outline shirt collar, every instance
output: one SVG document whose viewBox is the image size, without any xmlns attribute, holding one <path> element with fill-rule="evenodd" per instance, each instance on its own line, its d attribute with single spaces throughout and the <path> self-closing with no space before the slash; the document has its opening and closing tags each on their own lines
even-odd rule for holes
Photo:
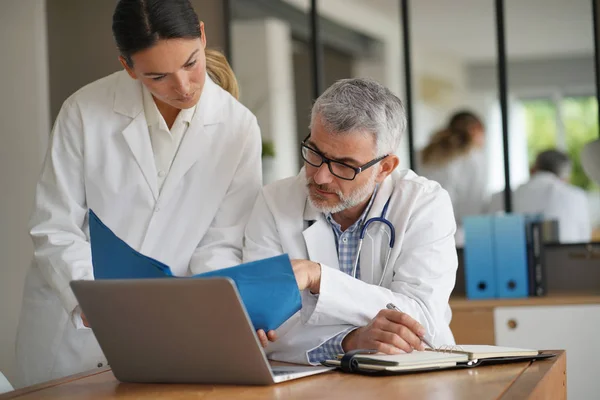
<svg viewBox="0 0 600 400">
<path fill-rule="evenodd" d="M 186 109 L 182 109 L 178 115 L 178 119 L 183 122 L 190 124 L 194 115 L 197 105 L 194 105 L 193 107 Z"/>
<path fill-rule="evenodd" d="M 362 226 L 364 221 L 370 210 L 374 201 L 379 185 L 376 185 L 375 189 L 365 209 L 358 220 L 349 227 L 347 231 L 353 232 L 360 226 Z M 341 231 L 341 227 L 332 217 L 331 213 L 326 213 L 325 217 L 329 224 L 334 227 Z"/>
<path fill-rule="evenodd" d="M 551 172 L 547 171 L 536 171 L 531 177 L 531 179 L 545 179 L 547 180 L 552 179 L 557 180 L 555 179 L 560 179 L 557 175 Z"/>
<path fill-rule="evenodd" d="M 164 120 L 157 107 L 152 95 L 145 85 L 142 85 L 143 95 L 143 103 L 146 120 L 149 127 L 159 125 L 163 128 L 168 129 Z M 188 109 L 182 109 L 178 115 L 176 121 L 179 120 L 188 124 L 190 124 L 196 110 L 197 104 Z"/>
</svg>

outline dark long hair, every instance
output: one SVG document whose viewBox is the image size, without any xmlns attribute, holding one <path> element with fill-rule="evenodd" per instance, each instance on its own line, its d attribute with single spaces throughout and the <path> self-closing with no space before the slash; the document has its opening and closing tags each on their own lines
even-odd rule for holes
<svg viewBox="0 0 600 400">
<path fill-rule="evenodd" d="M 119 0 L 113 16 L 112 30 L 118 49 L 129 65 L 132 65 L 131 56 L 137 52 L 150 48 L 162 39 L 193 39 L 201 37 L 199 18 L 189 0 Z"/>
<path fill-rule="evenodd" d="M 461 111 L 454 114 L 450 119 L 446 128 L 439 131 L 433 135 L 429 143 L 423 150 L 421 154 L 422 163 L 425 165 L 442 165 L 447 163 L 460 156 L 469 152 L 473 146 L 473 140 L 470 131 L 474 126 L 484 127 L 482 121 L 473 113 L 469 111 Z"/>
<path fill-rule="evenodd" d="M 131 57 L 134 53 L 153 47 L 159 40 L 174 39 L 195 39 L 201 37 L 200 23 L 197 15 L 189 0 L 119 0 L 113 15 L 112 31 L 119 51 L 129 66 L 133 65 Z M 207 72 L 213 81 L 237 98 L 239 90 L 236 78 L 224 55 L 215 49 L 205 49 Z"/>
</svg>

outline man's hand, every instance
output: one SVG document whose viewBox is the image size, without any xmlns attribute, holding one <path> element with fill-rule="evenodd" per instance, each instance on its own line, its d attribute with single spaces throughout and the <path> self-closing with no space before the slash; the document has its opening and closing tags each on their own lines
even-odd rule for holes
<svg viewBox="0 0 600 400">
<path fill-rule="evenodd" d="M 86 318 L 84 313 L 82 311 L 80 315 L 84 326 L 88 328 L 90 327 L 89 323 Z"/>
<path fill-rule="evenodd" d="M 313 294 L 318 294 L 320 291 L 321 269 L 320 264 L 308 260 L 296 259 L 291 261 L 296 280 L 300 291 L 308 288 Z"/>
<path fill-rule="evenodd" d="M 420 338 L 425 334 L 425 328 L 407 314 L 395 310 L 383 309 L 378 314 L 367 326 L 356 329 L 346 336 L 342 344 L 344 351 L 348 351 L 358 349 L 373 349 L 386 354 L 398 354 L 402 352 L 410 353 L 413 349 L 424 350 L 425 348 Z"/>
<path fill-rule="evenodd" d="M 263 329 L 259 329 L 258 331 L 257 329 L 257 334 L 260 341 L 262 347 L 265 348 L 267 347 L 269 341 L 274 342 L 277 340 L 277 336 L 275 331 L 271 330 L 266 333 Z"/>
</svg>

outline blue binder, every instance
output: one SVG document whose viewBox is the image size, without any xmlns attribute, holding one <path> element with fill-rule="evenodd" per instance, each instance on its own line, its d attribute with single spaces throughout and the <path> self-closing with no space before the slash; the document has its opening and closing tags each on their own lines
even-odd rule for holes
<svg viewBox="0 0 600 400">
<path fill-rule="evenodd" d="M 277 328 L 294 314 L 301 309 L 301 297 L 288 255 L 282 255 L 275 257 L 196 275 L 191 278 L 228 277 L 234 281 L 255 329 L 273 330 Z M 95 279 L 129 279 L 174 277 L 169 267 L 163 263 L 139 253 L 118 237 L 90 209 L 89 218 L 93 270 Z"/>
<path fill-rule="evenodd" d="M 493 227 L 494 223 L 493 216 L 489 215 L 464 217 L 463 226 L 465 237 L 464 256 L 466 287 L 467 298 L 472 299 L 484 299 L 496 297 L 496 286 Z"/>
<path fill-rule="evenodd" d="M 495 215 L 494 226 L 495 257 L 496 273 L 496 288 L 497 296 L 501 298 L 510 298 L 527 297 L 529 292 L 528 275 L 528 264 L 526 231 L 526 216 L 518 214 Z"/>
</svg>

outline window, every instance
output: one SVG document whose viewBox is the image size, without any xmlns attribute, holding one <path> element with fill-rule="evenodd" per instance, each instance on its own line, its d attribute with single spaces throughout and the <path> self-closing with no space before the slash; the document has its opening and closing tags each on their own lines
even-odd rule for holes
<svg viewBox="0 0 600 400">
<path fill-rule="evenodd" d="M 581 167 L 580 154 L 583 147 L 586 143 L 598 138 L 598 114 L 597 101 L 595 97 L 589 96 L 587 97 L 568 97 L 564 99 L 561 104 L 566 136 L 566 144 L 569 155 L 573 162 L 573 172 L 571 178 L 572 183 L 586 190 L 593 189 L 594 185 L 586 175 Z"/>
<path fill-rule="evenodd" d="M 598 115 L 596 98 L 592 96 L 565 97 L 557 96 L 553 98 L 547 98 L 524 100 L 522 104 L 525 111 L 528 159 L 530 164 L 534 162 L 536 155 L 541 151 L 552 148 L 556 148 L 568 153 L 573 163 L 571 183 L 588 191 L 598 189 L 584 173 L 580 160 L 580 152 L 586 143 L 598 137 Z"/>
</svg>

